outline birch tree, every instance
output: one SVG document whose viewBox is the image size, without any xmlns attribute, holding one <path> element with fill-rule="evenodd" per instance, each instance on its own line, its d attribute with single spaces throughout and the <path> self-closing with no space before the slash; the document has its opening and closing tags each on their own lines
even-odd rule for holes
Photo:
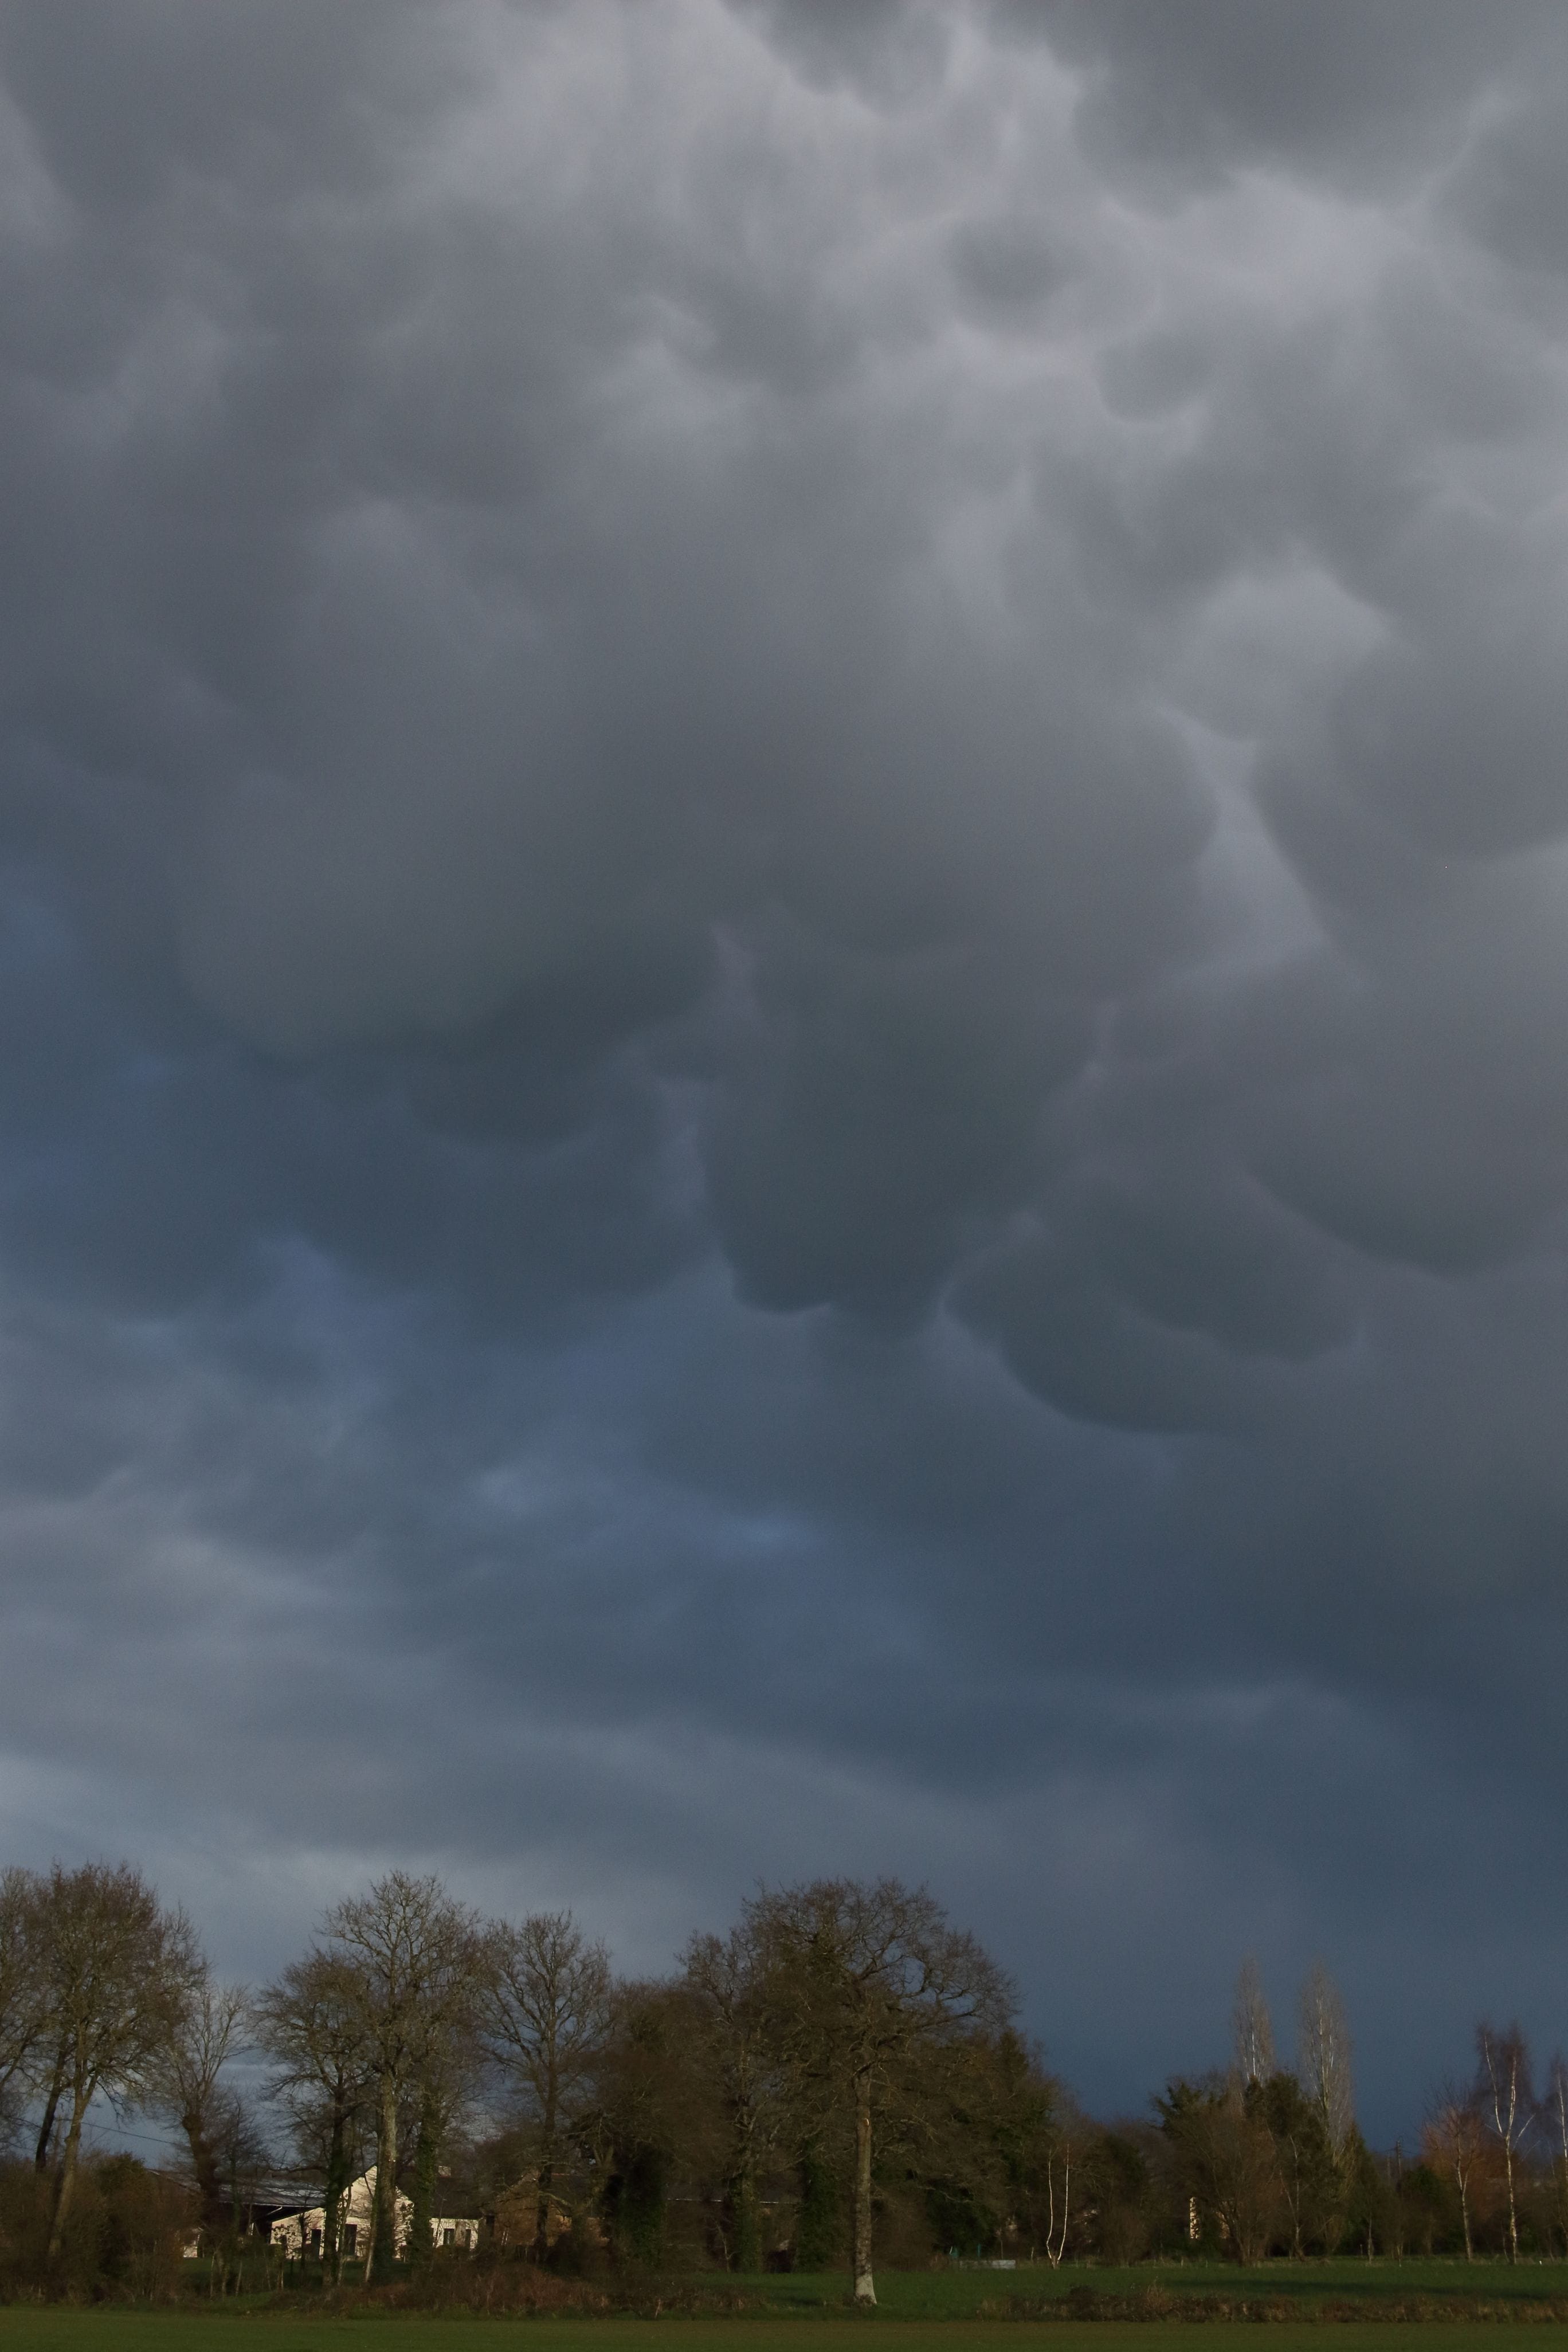
<svg viewBox="0 0 1568 2352">
<path fill-rule="evenodd" d="M 1500 2032 L 1484 2020 L 1476 2029 L 1479 2098 L 1485 2122 L 1501 2154 L 1505 2177 L 1510 2263 L 1517 2263 L 1519 2255 L 1516 2175 L 1521 2147 L 1534 2123 L 1535 2110 L 1528 2048 L 1517 2022 Z"/>
<path fill-rule="evenodd" d="M 1342 1999 L 1321 1960 L 1314 1963 L 1300 1993 L 1298 2072 L 1304 2092 L 1317 2112 L 1336 2167 L 1343 2167 L 1355 2122 L 1352 2063 L 1352 2044 Z"/>
<path fill-rule="evenodd" d="M 1047 2200 L 1045 2250 L 1049 2265 L 1058 2270 L 1065 2257 L 1070 2218 L 1075 2149 L 1081 2136 L 1076 2114 L 1068 2108 L 1055 2119 L 1047 2137 L 1045 2149 Z"/>
<path fill-rule="evenodd" d="M 1560 2225 L 1568 2238 L 1568 2063 L 1559 2052 L 1552 2057 L 1542 2113 L 1549 2127 L 1553 2148 L 1552 2164 Z"/>
<path fill-rule="evenodd" d="M 1243 2088 L 1266 2083 L 1275 2074 L 1277 2063 L 1271 2021 L 1256 1958 L 1249 1954 L 1243 1961 L 1238 1976 L 1232 2012 L 1234 2063 Z"/>
<path fill-rule="evenodd" d="M 780 2045 L 801 2084 L 847 2116 L 855 2147 L 851 2181 L 851 2250 L 854 2300 L 862 2306 L 876 2304 L 872 2260 L 873 2140 L 878 2111 L 897 2095 L 897 2078 L 920 2046 L 936 2046 L 970 2030 L 1003 2030 L 1013 2011 L 1008 1981 L 970 1935 L 955 1929 L 931 1894 L 888 1878 L 872 1884 L 828 1879 L 757 1897 L 744 1907 L 744 1921 L 765 1956 L 770 2004 Z"/>
<path fill-rule="evenodd" d="M 1470 2202 L 1471 2189 L 1483 2150 L 1485 2131 L 1474 2091 L 1458 2089 L 1451 2080 L 1446 2080 L 1431 2105 L 1423 2134 L 1423 2153 L 1435 2170 L 1452 2179 L 1459 2199 L 1465 2256 L 1468 2263 L 1474 2259 Z"/>
</svg>

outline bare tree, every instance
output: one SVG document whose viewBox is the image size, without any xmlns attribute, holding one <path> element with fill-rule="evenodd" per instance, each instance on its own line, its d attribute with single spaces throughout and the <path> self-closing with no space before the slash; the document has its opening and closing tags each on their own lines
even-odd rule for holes
<svg viewBox="0 0 1568 2352">
<path fill-rule="evenodd" d="M 1531 2085 L 1530 2054 L 1517 2022 L 1500 2032 L 1483 2020 L 1476 2029 L 1479 2103 L 1486 2124 L 1502 2153 L 1506 2187 L 1510 2262 L 1518 2262 L 1519 2243 L 1516 2200 L 1516 2169 L 1521 2145 L 1533 2126 L 1536 2109 Z"/>
<path fill-rule="evenodd" d="M 1548 2072 L 1547 2084 L 1542 2112 L 1553 2143 L 1552 2166 L 1559 2211 L 1559 2224 L 1568 2237 L 1568 2064 L 1560 2052 L 1553 2054 Z"/>
<path fill-rule="evenodd" d="M 694 1937 L 684 1954 L 685 1979 L 706 2034 L 706 2056 L 723 2109 L 727 2143 L 723 2162 L 724 2195 L 730 2231 L 731 2266 L 745 2272 L 762 2267 L 758 2175 L 772 2141 L 777 2107 L 776 2075 L 770 2043 L 765 1961 L 751 1922 L 746 1922 L 722 1939 L 711 1934 Z"/>
<path fill-rule="evenodd" d="M 1434 2169 L 1453 2179 L 1459 2198 L 1466 2261 L 1474 2260 L 1469 2194 L 1484 2147 L 1484 2128 L 1474 2092 L 1459 2089 L 1447 2078 L 1431 2103 L 1423 2134 L 1424 2153 Z"/>
<path fill-rule="evenodd" d="M 236 2087 L 226 2085 L 213 2107 L 211 2138 L 216 2170 L 232 2215 L 236 2237 L 242 2235 L 247 2225 L 241 2218 L 257 2197 L 261 2181 L 270 2173 L 275 2160 L 266 2134 L 248 2100 Z"/>
<path fill-rule="evenodd" d="M 1321 1959 L 1313 1964 L 1300 1993 L 1298 2073 L 1305 2094 L 1318 2114 L 1335 2165 L 1343 2166 L 1354 2124 L 1351 2038 L 1342 1997 Z"/>
<path fill-rule="evenodd" d="M 1276 2072 L 1276 2059 L 1271 2021 L 1256 1958 L 1249 1954 L 1244 1958 L 1238 1976 L 1232 2012 L 1233 2047 L 1236 2068 L 1244 2088 L 1250 2084 L 1266 2083 Z"/>
<path fill-rule="evenodd" d="M 1045 2251 L 1051 2268 L 1058 2269 L 1064 2259 L 1070 2219 L 1074 2152 L 1084 2135 L 1076 2110 L 1068 2105 L 1052 2118 L 1045 2147 L 1047 2200 Z"/>
<path fill-rule="evenodd" d="M 51 2052 L 39 2156 L 47 2163 L 57 2115 L 63 2104 L 68 2117 L 59 2163 L 48 2244 L 49 2260 L 58 2257 L 77 2176 L 82 2132 L 89 2106 L 100 2093 L 121 2107 L 145 2097 L 154 2064 L 175 2034 L 201 1979 L 201 1961 L 184 1914 L 163 1910 L 153 1891 L 130 1865 L 89 1864 L 68 1874 L 56 1864 L 43 1889 L 38 1913 L 39 1957 L 47 2006 L 46 2043 Z"/>
<path fill-rule="evenodd" d="M 374 2084 L 355 1982 L 342 1959 L 318 1950 L 289 1967 L 274 1983 L 263 1989 L 254 2006 L 255 2030 L 275 2069 L 269 2088 L 289 2116 L 298 2154 L 324 2187 L 322 2256 L 328 2275 L 335 2284 L 340 2274 L 342 2204 L 362 2164 L 366 2124 L 374 2103 Z"/>
<path fill-rule="evenodd" d="M 519 1924 L 501 1923 L 490 1932 L 490 1971 L 481 2011 L 487 2048 L 508 2086 L 519 2100 L 536 2171 L 534 2252 L 541 2260 L 546 2249 L 552 2200 L 555 2198 L 564 2142 L 602 2046 L 607 2021 L 611 1978 L 604 1943 L 585 1937 L 569 1912 L 531 1915 Z"/>
<path fill-rule="evenodd" d="M 146 2100 L 174 2118 L 185 2138 L 199 2200 L 203 2227 L 210 2232 L 218 2226 L 223 2200 L 223 2148 L 236 2135 L 235 2096 L 221 2081 L 224 2067 L 238 2046 L 248 2021 L 248 1997 L 245 1988 L 216 1985 L 204 1963 L 189 2000 L 176 2018 L 169 2038 L 149 2064 Z"/>
<path fill-rule="evenodd" d="M 345 1990 L 376 2083 L 376 2176 L 372 2251 L 365 2276 L 389 2274 L 396 2260 L 396 2208 L 400 2105 L 441 2061 L 454 2036 L 473 2020 L 488 1969 L 487 1946 L 474 1912 L 449 1898 L 438 1880 L 395 1871 L 374 1884 L 365 1896 L 343 1901 L 328 1913 L 324 1925 L 325 1950 L 342 1968 Z"/>
<path fill-rule="evenodd" d="M 34 2062 L 46 2033 L 47 1991 L 41 1955 L 41 1884 L 31 1872 L 12 1866 L 0 1874 L 0 2132 L 7 2140 L 19 2126 Z"/>
<path fill-rule="evenodd" d="M 439 2030 L 431 2038 L 412 2084 L 409 2186 L 411 2201 L 405 2258 L 418 2265 L 429 2262 L 433 2246 L 432 2227 L 442 2153 L 471 2100 L 481 2072 L 479 2003 L 488 1975 L 480 1959 L 472 1987 L 443 2018 Z"/>
<path fill-rule="evenodd" d="M 745 1920 L 765 1953 L 774 2027 L 798 2075 L 848 2114 L 854 2137 L 851 2207 L 853 2293 L 858 2305 L 876 2302 L 872 2265 L 872 2180 L 874 2117 L 897 2092 L 897 2076 L 921 2044 L 934 2045 L 971 2029 L 1002 2030 L 1014 2007 L 1008 1981 L 972 1937 L 954 1928 L 933 1896 L 889 1879 L 871 1884 L 827 1879 L 778 1893 L 764 1892 L 745 1906 Z"/>
</svg>

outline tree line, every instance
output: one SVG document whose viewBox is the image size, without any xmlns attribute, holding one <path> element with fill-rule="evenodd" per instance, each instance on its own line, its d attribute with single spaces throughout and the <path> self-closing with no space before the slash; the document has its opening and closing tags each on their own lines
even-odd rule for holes
<svg viewBox="0 0 1568 2352">
<path fill-rule="evenodd" d="M 218 1981 L 189 1922 L 126 1864 L 0 1877 L 0 2116 L 11 2149 L 0 2239 L 26 2230 L 44 2269 L 62 2261 L 77 2209 L 94 2102 L 165 2121 L 183 2143 L 187 2225 L 217 2245 L 267 2188 L 322 2208 L 319 2261 L 329 2282 L 344 2274 L 346 2200 L 374 2164 L 372 2224 L 353 2272 L 371 2283 L 439 2259 L 430 2226 L 437 2212 L 479 2214 L 489 2256 L 580 2269 L 599 2265 L 848 2268 L 857 2301 L 875 2301 L 874 2263 L 924 2263 L 940 2254 L 1064 2263 L 1209 2253 L 1240 2261 L 1342 2251 L 1520 2254 L 1568 2250 L 1568 2068 L 1553 2058 L 1539 2095 L 1518 2029 L 1478 2028 L 1474 2073 L 1438 2086 L 1417 2149 L 1373 2155 L 1357 2128 L 1344 2003 L 1321 1965 L 1302 1987 L 1294 2063 L 1281 2064 L 1256 1965 L 1245 1964 L 1237 1990 L 1231 2063 L 1205 2075 L 1173 2077 L 1143 2116 L 1107 2124 L 1086 2116 L 1022 2032 L 1009 1979 L 926 1889 L 833 1878 L 756 1894 L 726 1936 L 695 1935 L 666 1978 L 626 1979 L 567 1911 L 486 1920 L 431 1878 L 395 1871 L 327 1911 L 307 1949 L 271 1982 L 253 1990 Z"/>
</svg>

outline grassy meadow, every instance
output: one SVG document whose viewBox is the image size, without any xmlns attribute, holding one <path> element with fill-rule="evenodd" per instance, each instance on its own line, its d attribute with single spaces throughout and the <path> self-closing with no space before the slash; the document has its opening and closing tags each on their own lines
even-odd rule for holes
<svg viewBox="0 0 1568 2352">
<path fill-rule="evenodd" d="M 1044 2306 L 1066 2319 L 1077 2305 L 1135 2305 L 1139 2320 L 1187 2314 L 1221 2302 L 1232 2309 L 1278 2306 L 1312 2321 L 1353 2306 L 1373 2318 L 1417 2303 L 1465 2310 L 1480 2304 L 1526 2315 L 1561 2306 L 1568 2322 L 1568 2263 L 1465 2262 L 1449 2259 L 1390 2261 L 1342 2258 L 1324 2261 L 1275 2261 L 1248 2269 L 1223 2263 L 1143 2263 L 1130 2267 L 1070 2265 L 1056 2271 L 1041 2263 L 1007 2272 L 963 2268 L 877 2273 L 879 2315 L 914 2321 L 1018 2317 Z M 719 2283 L 779 2312 L 823 2315 L 844 2302 L 848 2284 L 843 2273 L 727 2278 Z"/>
<path fill-rule="evenodd" d="M 0 2352 L 222 2352 L 258 2338 L 271 2352 L 388 2352 L 416 2343 L 419 2352 L 456 2352 L 475 2343 L 527 2346 L 529 2352 L 577 2352 L 588 2330 L 594 2352 L 646 2352 L 651 2329 L 674 2352 L 788 2352 L 806 2334 L 815 2352 L 846 2352 L 870 2329 L 889 2352 L 970 2352 L 1011 2326 L 1047 2337 L 1053 2352 L 1123 2352 L 1150 2344 L 1151 2323 L 1179 2326 L 1183 2352 L 1200 2352 L 1210 2338 L 1264 2323 L 1272 2352 L 1309 2352 L 1331 2327 L 1332 2352 L 1396 2352 L 1405 2338 L 1436 2326 L 1443 2352 L 1496 2345 L 1500 2326 L 1530 2325 L 1532 2343 L 1568 2346 L 1568 2263 L 1339 2261 L 1271 2263 L 1250 2270 L 1215 2263 L 1060 2270 L 882 2272 L 876 2313 L 851 2314 L 843 2273 L 649 2282 L 636 2311 L 500 2316 L 356 2307 L 335 2309 L 297 2294 L 170 2307 L 0 2306 Z"/>
<path fill-rule="evenodd" d="M 973 2317 L 829 2316 L 750 2319 L 675 2317 L 598 2320 L 454 2318 L 379 2314 L 346 2315 L 247 2312 L 231 2305 L 210 2310 L 0 2308 L 0 2352 L 236 2352 L 236 2345 L 260 2340 L 268 2352 L 468 2352 L 478 2341 L 528 2352 L 580 2352 L 585 2328 L 591 2330 L 593 2352 L 647 2352 L 650 2334 L 670 2352 L 792 2352 L 806 2325 L 814 2352 L 854 2352 L 870 2328 L 887 2352 L 985 2352 L 996 2344 L 997 2321 Z M 1150 2327 L 1136 2321 L 1088 2322 L 1066 2318 L 1023 2322 L 1030 2336 L 1047 2339 L 1052 2352 L 1148 2352 Z M 1332 2352 L 1397 2352 L 1417 2336 L 1431 2341 L 1431 2327 L 1419 2323 L 1360 2320 L 1333 2326 Z M 1458 2319 L 1436 2323 L 1443 2352 L 1496 2352 L 1499 2321 Z M 1322 2326 L 1285 2321 L 1268 2327 L 1269 2352 L 1322 2352 Z M 1181 2326 L 1182 2352 L 1202 2352 L 1219 2336 L 1234 2341 L 1235 2323 L 1191 2319 Z M 1568 2346 L 1568 2324 L 1547 2322 L 1531 2331 L 1531 2344 Z"/>
</svg>

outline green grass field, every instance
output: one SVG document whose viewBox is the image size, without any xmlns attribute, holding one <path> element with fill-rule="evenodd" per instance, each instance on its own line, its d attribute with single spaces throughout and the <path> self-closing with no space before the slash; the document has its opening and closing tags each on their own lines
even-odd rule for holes
<svg viewBox="0 0 1568 2352">
<path fill-rule="evenodd" d="M 119 2309 L 35 2310 L 14 2306 L 0 2310 L 2 2352 L 236 2352 L 237 2344 L 260 2340 L 268 2352 L 472 2352 L 477 2338 L 499 2352 L 582 2352 L 584 2329 L 592 2331 L 593 2352 L 649 2352 L 650 2336 L 670 2352 L 790 2352 L 801 2343 L 800 2322 L 668 2319 L 634 2321 L 466 2320 L 395 2316 L 296 2318 L 228 2312 L 163 2313 Z M 980 2321 L 922 2322 L 886 2317 L 879 2321 L 821 2319 L 810 2328 L 814 2352 L 855 2352 L 871 2325 L 886 2352 L 995 2352 L 996 2324 Z M 1136 2323 L 1060 2322 L 1026 2323 L 1027 2335 L 1055 2352 L 1150 2352 L 1150 2328 Z M 1332 2352 L 1408 2352 L 1408 2339 L 1432 2336 L 1420 2326 L 1370 2322 L 1338 2325 L 1331 2335 Z M 1497 2352 L 1498 2323 L 1439 2323 L 1440 2352 Z M 1268 2328 L 1269 2352 L 1323 2352 L 1321 2326 L 1283 2324 Z M 1182 2352 L 1210 2352 L 1214 2339 L 1235 2336 L 1224 2324 L 1197 2322 L 1180 2327 Z M 1532 2346 L 1568 2344 L 1568 2326 L 1551 2325 L 1530 2332 Z"/>
<path fill-rule="evenodd" d="M 1324 2306 L 1355 2303 L 1371 2315 L 1414 2300 L 1517 2305 L 1568 2304 L 1568 2263 L 1517 2264 L 1439 2259 L 1394 2263 L 1342 2258 L 1318 2262 L 1276 2262 L 1247 2270 L 1222 2263 L 1147 2263 L 1129 2268 L 1026 2266 L 1011 2272 L 959 2269 L 931 2272 L 879 2272 L 877 2284 L 880 2309 L 886 2316 L 921 2320 L 958 2318 L 1019 2301 L 1068 2301 L 1074 2296 L 1143 2299 L 1154 2289 L 1177 2304 L 1209 2298 L 1286 2305 L 1310 2317 Z M 715 2279 L 714 2284 L 744 2292 L 779 2311 L 821 2312 L 843 2303 L 848 2284 L 842 2273 Z"/>
<path fill-rule="evenodd" d="M 1338 2262 L 1270 2264 L 1251 2271 L 1208 2263 L 1103 2269 L 880 2273 L 877 2313 L 849 2315 L 843 2273 L 749 2278 L 714 2276 L 648 2287 L 641 2315 L 494 2317 L 289 2308 L 290 2296 L 169 2309 L 0 2307 L 0 2352 L 232 2352 L 247 2342 L 274 2352 L 467 2352 L 477 2344 L 536 2352 L 648 2352 L 650 2335 L 676 2352 L 795 2352 L 807 2336 L 813 2352 L 847 2352 L 870 2330 L 889 2352 L 996 2352 L 998 2329 L 1042 2342 L 1052 2352 L 1150 2352 L 1152 2323 L 1177 2326 L 1183 2352 L 1195 2352 L 1256 2321 L 1266 2321 L 1269 2352 L 1324 2352 L 1326 2326 L 1331 2352 L 1391 2352 L 1436 2326 L 1442 2352 L 1497 2347 L 1500 2326 L 1528 2322 L 1532 2345 L 1567 2347 L 1568 2264 Z M 1079 2315 L 1090 2296 L 1106 2315 Z"/>
</svg>

